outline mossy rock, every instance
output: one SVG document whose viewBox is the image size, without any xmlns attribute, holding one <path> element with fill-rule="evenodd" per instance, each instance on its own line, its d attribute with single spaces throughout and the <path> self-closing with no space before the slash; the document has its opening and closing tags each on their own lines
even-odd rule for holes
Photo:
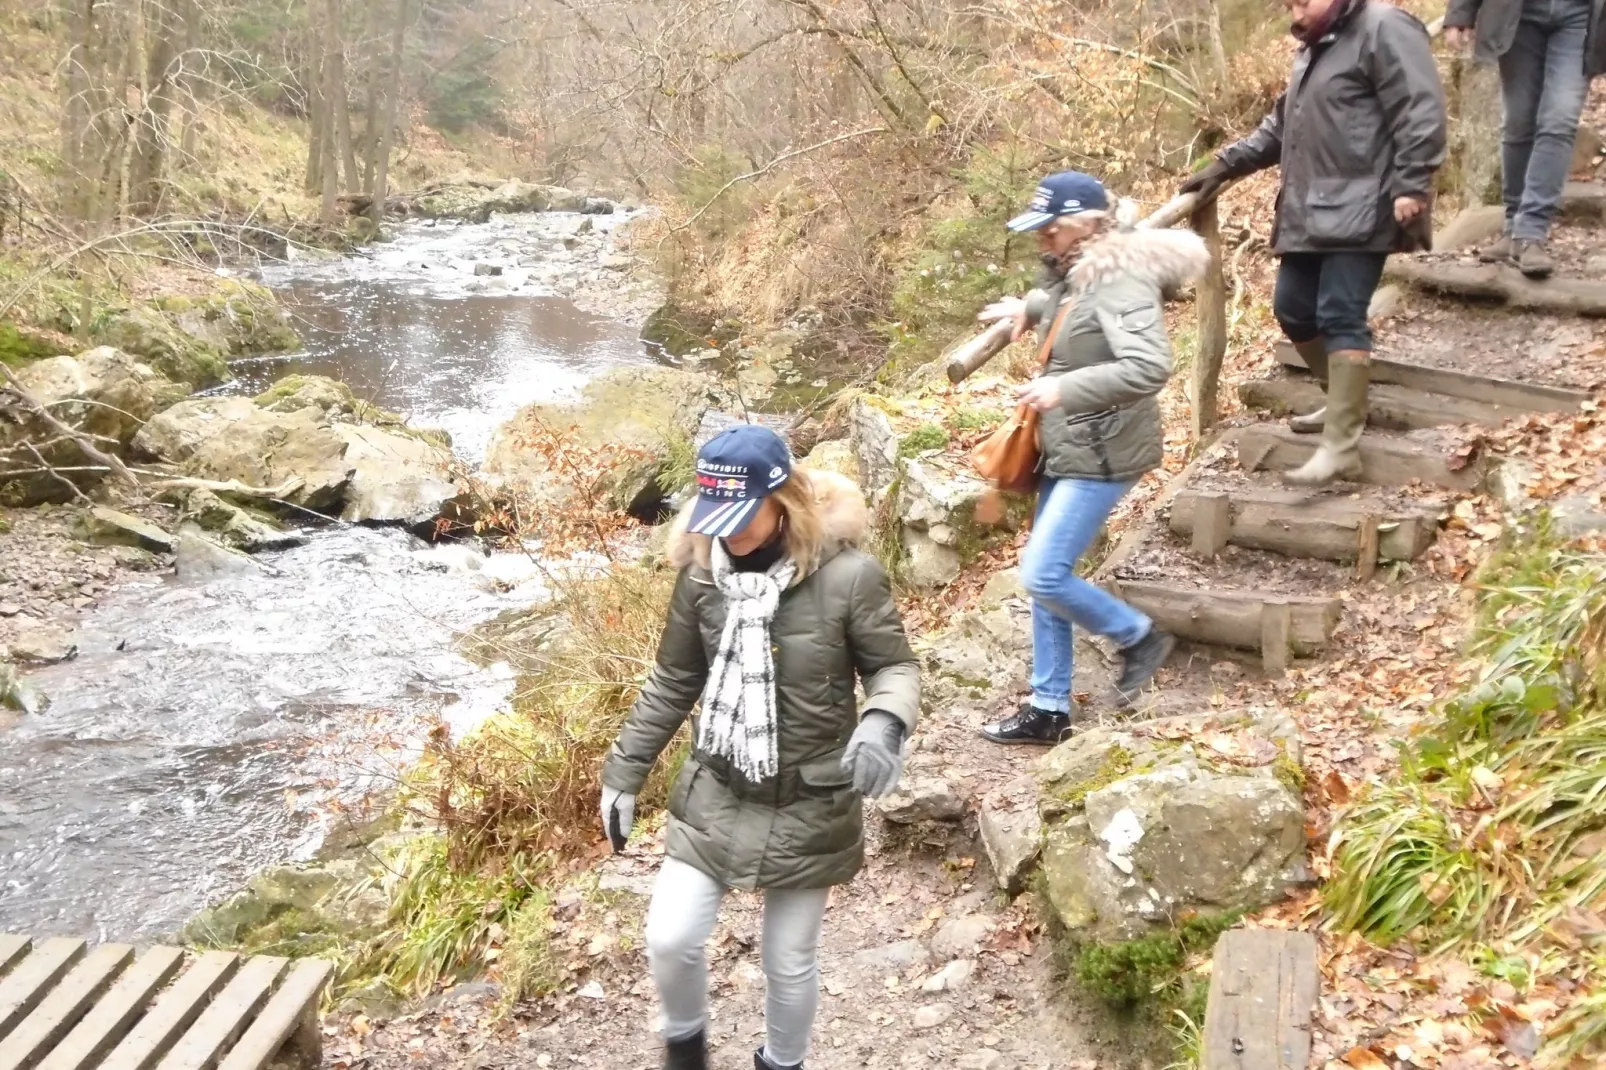
<svg viewBox="0 0 1606 1070">
<path fill-rule="evenodd" d="M 253 399 L 258 406 L 273 412 L 291 412 L 303 409 L 315 409 L 334 421 L 366 424 L 448 449 L 452 446 L 451 435 L 443 429 L 414 427 L 407 425 L 400 415 L 358 398 L 346 384 L 330 377 L 295 373 L 283 377 Z"/>
<path fill-rule="evenodd" d="M 172 381 L 185 384 L 192 390 L 202 389 L 228 381 L 232 377 L 222 351 L 215 345 L 200 340 L 183 331 L 165 314 L 155 307 L 135 306 L 111 317 L 97 332 L 97 341 L 133 355 L 151 366 Z"/>
<path fill-rule="evenodd" d="M 34 361 L 60 355 L 74 355 L 82 351 L 83 345 L 67 336 L 11 323 L 0 323 L 0 362 L 15 368 Z"/>
</svg>

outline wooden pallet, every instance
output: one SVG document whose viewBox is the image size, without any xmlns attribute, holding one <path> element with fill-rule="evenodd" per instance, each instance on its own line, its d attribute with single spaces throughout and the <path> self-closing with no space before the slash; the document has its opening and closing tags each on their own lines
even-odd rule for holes
<svg viewBox="0 0 1606 1070">
<path fill-rule="evenodd" d="M 186 963 L 185 951 L 157 945 L 138 955 L 130 944 L 110 944 L 89 948 L 82 939 L 47 939 L 36 945 L 27 937 L 0 934 L 0 1070 L 263 1070 L 271 1065 L 313 1070 L 322 1062 L 318 1003 L 334 967 L 327 961 L 207 952 Z"/>
</svg>

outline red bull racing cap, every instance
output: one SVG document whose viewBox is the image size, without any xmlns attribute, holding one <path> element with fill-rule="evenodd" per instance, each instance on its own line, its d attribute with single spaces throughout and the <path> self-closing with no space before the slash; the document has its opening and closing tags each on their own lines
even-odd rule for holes
<svg viewBox="0 0 1606 1070">
<path fill-rule="evenodd" d="M 792 471 L 792 458 L 787 444 L 775 431 L 759 425 L 737 425 L 715 436 L 699 451 L 696 472 L 698 495 L 687 527 L 691 533 L 726 538 L 739 534 L 747 525 L 763 500 L 786 482 Z"/>
</svg>

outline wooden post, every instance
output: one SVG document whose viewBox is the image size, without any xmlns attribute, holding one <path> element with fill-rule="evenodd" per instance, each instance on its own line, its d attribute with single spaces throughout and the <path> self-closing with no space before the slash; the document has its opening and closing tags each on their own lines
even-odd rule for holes
<svg viewBox="0 0 1606 1070">
<path fill-rule="evenodd" d="M 1226 493 L 1198 494 L 1194 511 L 1194 523 L 1192 535 L 1192 549 L 1195 554 L 1206 559 L 1214 559 L 1229 542 L 1231 522 L 1230 498 Z"/>
<path fill-rule="evenodd" d="M 1317 965 L 1317 941 L 1313 933 L 1275 930 L 1232 930 L 1221 935 L 1214 952 L 1200 1063 L 1201 1070 L 1305 1070 L 1310 1059 L 1312 1018 L 1319 994 L 1320 978 Z"/>
<path fill-rule="evenodd" d="M 1287 601 L 1267 600 L 1261 608 L 1261 649 L 1263 669 L 1270 676 L 1280 676 L 1287 670 L 1291 652 L 1292 610 Z"/>
<path fill-rule="evenodd" d="M 1227 346 L 1227 296 L 1224 275 L 1217 200 L 1213 199 L 1196 209 L 1192 216 L 1191 225 L 1204 241 L 1210 253 L 1210 262 L 1196 288 L 1196 309 L 1197 313 L 1196 352 L 1192 371 L 1193 437 L 1197 443 L 1216 422 L 1220 373 Z"/>
<path fill-rule="evenodd" d="M 1379 563 L 1380 517 L 1375 513 L 1368 513 L 1362 516 L 1358 524 L 1357 537 L 1357 579 L 1363 582 L 1368 581 L 1375 575 Z"/>
</svg>

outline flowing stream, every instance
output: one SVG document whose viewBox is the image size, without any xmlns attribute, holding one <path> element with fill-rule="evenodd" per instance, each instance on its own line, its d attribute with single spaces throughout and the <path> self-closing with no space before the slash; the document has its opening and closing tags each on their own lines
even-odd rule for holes
<svg viewBox="0 0 1606 1070">
<path fill-rule="evenodd" d="M 48 711 L 0 734 L 0 931 L 139 939 L 171 934 L 194 912 L 244 883 L 255 868 L 315 852 L 339 806 L 350 806 L 394 775 L 435 717 L 460 732 L 496 710 L 512 688 L 506 667 L 479 668 L 452 651 L 454 633 L 509 608 L 529 605 L 543 594 L 536 570 L 520 555 L 483 556 L 463 546 L 432 548 L 401 531 L 332 525 L 315 530 L 306 545 L 259 558 L 273 570 L 186 582 L 171 576 L 141 580 L 116 591 L 82 623 L 78 657 L 30 677 L 53 701 Z M 584 312 L 556 292 L 595 264 L 597 238 L 577 242 L 582 217 L 555 213 L 460 226 L 411 226 L 365 256 L 278 266 L 263 276 L 298 319 L 307 349 L 295 356 L 240 362 L 235 390 L 253 390 L 293 370 L 341 377 L 362 397 L 452 434 L 461 459 L 479 461 L 496 426 L 529 401 L 560 398 L 606 367 L 647 360 L 632 325 Z M 599 233 L 620 221 L 599 216 Z"/>
</svg>

